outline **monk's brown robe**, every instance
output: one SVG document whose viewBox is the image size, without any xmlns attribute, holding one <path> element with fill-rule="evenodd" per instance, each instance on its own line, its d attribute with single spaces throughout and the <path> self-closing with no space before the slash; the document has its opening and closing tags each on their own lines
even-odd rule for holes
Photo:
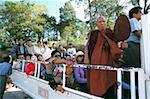
<svg viewBox="0 0 150 99">
<path fill-rule="evenodd" d="M 88 47 L 88 52 L 90 63 L 90 64 L 94 65 L 117 66 L 116 62 L 119 58 L 121 53 L 121 50 L 118 48 L 116 43 L 112 34 L 112 31 L 110 29 L 106 29 L 105 33 L 102 33 L 98 30 L 93 31 L 91 32 L 87 47 Z M 109 88 L 110 87 L 114 84 L 115 84 L 116 80 L 116 71 L 110 71 L 102 70 L 90 69 L 88 73 L 88 85 L 90 93 L 94 95 L 100 96 L 104 95 Z"/>
</svg>

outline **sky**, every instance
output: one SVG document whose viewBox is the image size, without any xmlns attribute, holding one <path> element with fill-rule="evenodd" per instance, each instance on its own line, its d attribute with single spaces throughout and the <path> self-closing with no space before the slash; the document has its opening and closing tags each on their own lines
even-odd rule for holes
<svg viewBox="0 0 150 99">
<path fill-rule="evenodd" d="M 69 1 L 70 0 L 25 0 L 30 2 L 33 3 L 31 2 L 35 3 L 42 4 L 46 6 L 47 6 L 48 9 L 48 13 L 50 16 L 54 16 L 58 22 L 60 18 L 59 17 L 59 8 L 64 6 L 65 2 Z M 84 21 L 85 20 L 84 17 L 84 7 L 82 6 L 78 7 L 75 5 L 76 4 L 72 2 L 73 6 L 75 9 L 77 18 L 78 18 Z M 0 0 L 0 2 L 9 1 L 21 1 L 19 0 Z"/>
<path fill-rule="evenodd" d="M 69 1 L 67 0 L 30 0 L 30 2 L 32 2 L 42 4 L 47 6 L 48 8 L 48 13 L 50 16 L 54 16 L 58 22 L 59 18 L 59 8 L 64 6 L 65 2 Z"/>
<path fill-rule="evenodd" d="M 48 8 L 48 13 L 51 17 L 52 16 L 56 17 L 57 21 L 60 19 L 59 16 L 59 8 L 64 6 L 65 2 L 69 1 L 70 0 L 30 0 L 30 2 L 33 1 L 32 2 L 46 5 Z M 84 17 L 84 7 L 83 6 L 77 7 L 77 6 L 73 1 L 72 4 L 75 9 L 76 13 L 76 17 L 84 21 L 85 20 Z"/>
</svg>

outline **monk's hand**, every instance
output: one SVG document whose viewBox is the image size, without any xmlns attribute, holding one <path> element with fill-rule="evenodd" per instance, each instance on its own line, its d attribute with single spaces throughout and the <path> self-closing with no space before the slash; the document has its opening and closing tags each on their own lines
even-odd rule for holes
<svg viewBox="0 0 150 99">
<path fill-rule="evenodd" d="M 128 45 L 126 41 L 119 41 L 121 42 L 117 42 L 119 43 L 117 44 L 120 49 L 124 49 L 128 48 Z"/>
</svg>

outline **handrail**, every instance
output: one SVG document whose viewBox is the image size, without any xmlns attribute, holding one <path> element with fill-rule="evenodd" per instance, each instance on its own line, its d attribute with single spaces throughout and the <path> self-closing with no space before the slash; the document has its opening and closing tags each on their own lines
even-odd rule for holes
<svg viewBox="0 0 150 99">
<path fill-rule="evenodd" d="M 122 78 L 121 80 L 122 76 L 121 73 L 125 71 L 131 72 L 129 73 L 131 74 L 130 76 L 131 80 L 130 78 L 131 83 L 130 81 L 131 87 L 131 99 L 135 99 L 136 98 L 136 94 L 134 93 L 136 93 L 135 82 L 135 72 L 138 72 L 139 76 L 140 77 L 141 77 L 140 75 L 144 75 L 142 71 L 144 70 L 140 68 L 134 68 L 130 67 L 126 68 L 118 67 L 107 66 L 97 65 L 89 65 L 83 64 L 79 64 L 77 65 L 72 65 L 72 67 L 78 67 L 87 68 L 94 69 L 109 70 L 113 70 L 117 71 L 117 79 L 118 85 L 117 94 L 118 92 L 117 97 L 117 99 L 121 99 L 122 97 Z M 62 86 L 66 91 L 71 92 L 75 94 L 77 94 L 84 97 L 91 98 L 93 99 L 94 96 L 95 99 L 97 98 L 101 98 L 96 96 L 95 96 L 85 93 L 78 91 L 65 87 L 66 83 L 66 64 L 63 64 L 64 69 L 63 72 L 63 84 Z M 48 64 L 48 62 L 44 62 L 38 61 L 33 63 L 35 63 L 35 66 L 34 77 L 39 78 L 40 76 L 40 64 L 43 63 Z M 139 82 L 139 87 L 138 85 L 139 91 L 139 98 L 144 97 L 146 96 L 142 93 L 141 89 L 142 90 L 144 90 L 143 88 L 144 84 L 143 82 L 141 83 L 141 80 L 137 81 Z M 32 62 L 27 60 L 22 60 L 23 64 L 22 62 L 22 71 L 20 72 L 24 72 L 24 68 L 25 62 Z M 143 84 L 142 88 L 141 85 L 142 83 Z M 141 79 L 141 78 L 137 78 L 139 79 Z"/>
</svg>

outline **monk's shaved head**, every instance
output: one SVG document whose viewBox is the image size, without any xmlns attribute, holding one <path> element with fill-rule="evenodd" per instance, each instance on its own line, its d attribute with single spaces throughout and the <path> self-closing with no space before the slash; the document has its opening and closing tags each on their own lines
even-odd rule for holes
<svg viewBox="0 0 150 99">
<path fill-rule="evenodd" d="M 106 18 L 104 16 L 100 16 L 97 20 L 97 22 L 96 23 L 99 29 L 99 30 L 107 28 L 106 27 Z"/>
</svg>

